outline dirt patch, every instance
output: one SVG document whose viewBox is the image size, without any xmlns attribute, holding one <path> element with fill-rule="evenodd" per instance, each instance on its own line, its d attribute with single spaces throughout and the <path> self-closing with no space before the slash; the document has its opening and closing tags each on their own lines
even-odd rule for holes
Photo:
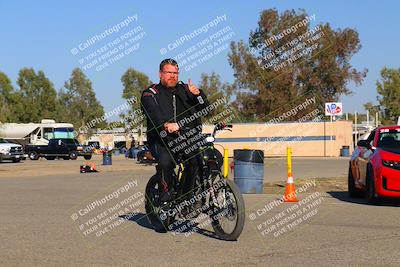
<svg viewBox="0 0 400 267">
<path fill-rule="evenodd" d="M 295 185 L 296 189 L 301 187 L 301 186 L 315 182 L 315 186 L 311 186 L 307 188 L 306 192 L 309 193 L 318 192 L 341 191 L 348 191 L 347 184 L 347 177 L 333 177 L 331 178 L 326 178 L 304 179 L 299 179 L 295 180 Z M 283 194 L 285 190 L 286 182 L 275 182 L 271 183 L 264 183 L 264 193 L 277 194 Z"/>
</svg>

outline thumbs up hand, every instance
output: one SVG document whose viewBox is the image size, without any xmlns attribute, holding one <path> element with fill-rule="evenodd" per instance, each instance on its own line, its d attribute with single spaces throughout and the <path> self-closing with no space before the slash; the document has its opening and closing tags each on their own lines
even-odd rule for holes
<svg viewBox="0 0 400 267">
<path fill-rule="evenodd" d="M 200 94 L 200 91 L 192 82 L 190 78 L 188 81 L 189 90 L 192 94 L 197 96 L 198 95 Z"/>
</svg>

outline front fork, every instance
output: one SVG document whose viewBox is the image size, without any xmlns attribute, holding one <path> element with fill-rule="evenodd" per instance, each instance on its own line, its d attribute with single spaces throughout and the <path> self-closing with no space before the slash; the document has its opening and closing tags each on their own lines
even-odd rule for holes
<svg viewBox="0 0 400 267">
<path fill-rule="evenodd" d="M 223 151 L 223 174 L 222 172 L 223 179 L 228 179 L 229 170 L 229 166 L 228 149 L 224 148 Z M 211 178 L 209 179 L 208 180 L 209 186 L 211 199 L 213 203 L 213 207 L 214 206 L 219 208 L 219 203 L 217 198 L 215 194 L 216 193 L 213 186 L 212 182 L 213 182 Z M 225 192 L 225 188 L 222 188 L 222 197 L 223 195 L 222 203 L 223 208 L 226 204 Z"/>
</svg>

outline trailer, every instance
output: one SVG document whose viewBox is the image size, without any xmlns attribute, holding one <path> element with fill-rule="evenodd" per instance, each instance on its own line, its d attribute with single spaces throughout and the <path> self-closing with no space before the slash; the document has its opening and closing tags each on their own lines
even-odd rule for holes
<svg viewBox="0 0 400 267">
<path fill-rule="evenodd" d="M 53 120 L 48 119 L 44 119 L 39 123 L 8 123 L 0 124 L 0 137 L 10 142 L 20 144 L 24 147 L 29 144 L 34 145 L 48 145 L 50 139 L 63 138 L 75 138 L 75 134 L 73 126 L 71 123 L 57 123 Z"/>
</svg>

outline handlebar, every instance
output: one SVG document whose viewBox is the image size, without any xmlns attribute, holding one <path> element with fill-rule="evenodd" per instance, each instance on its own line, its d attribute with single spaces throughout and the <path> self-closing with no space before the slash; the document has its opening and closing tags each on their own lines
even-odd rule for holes
<svg viewBox="0 0 400 267">
<path fill-rule="evenodd" d="M 216 137 L 215 136 L 216 132 L 222 130 L 227 130 L 232 131 L 233 125 L 231 124 L 218 123 L 216 124 L 215 124 L 212 136 Z"/>
<path fill-rule="evenodd" d="M 215 136 L 216 132 L 219 131 L 225 130 L 232 131 L 233 126 L 232 124 L 216 123 L 213 130 L 212 136 L 216 137 Z M 185 132 L 190 131 L 192 128 L 186 126 L 182 126 L 178 131 L 170 134 L 178 136 Z"/>
</svg>

